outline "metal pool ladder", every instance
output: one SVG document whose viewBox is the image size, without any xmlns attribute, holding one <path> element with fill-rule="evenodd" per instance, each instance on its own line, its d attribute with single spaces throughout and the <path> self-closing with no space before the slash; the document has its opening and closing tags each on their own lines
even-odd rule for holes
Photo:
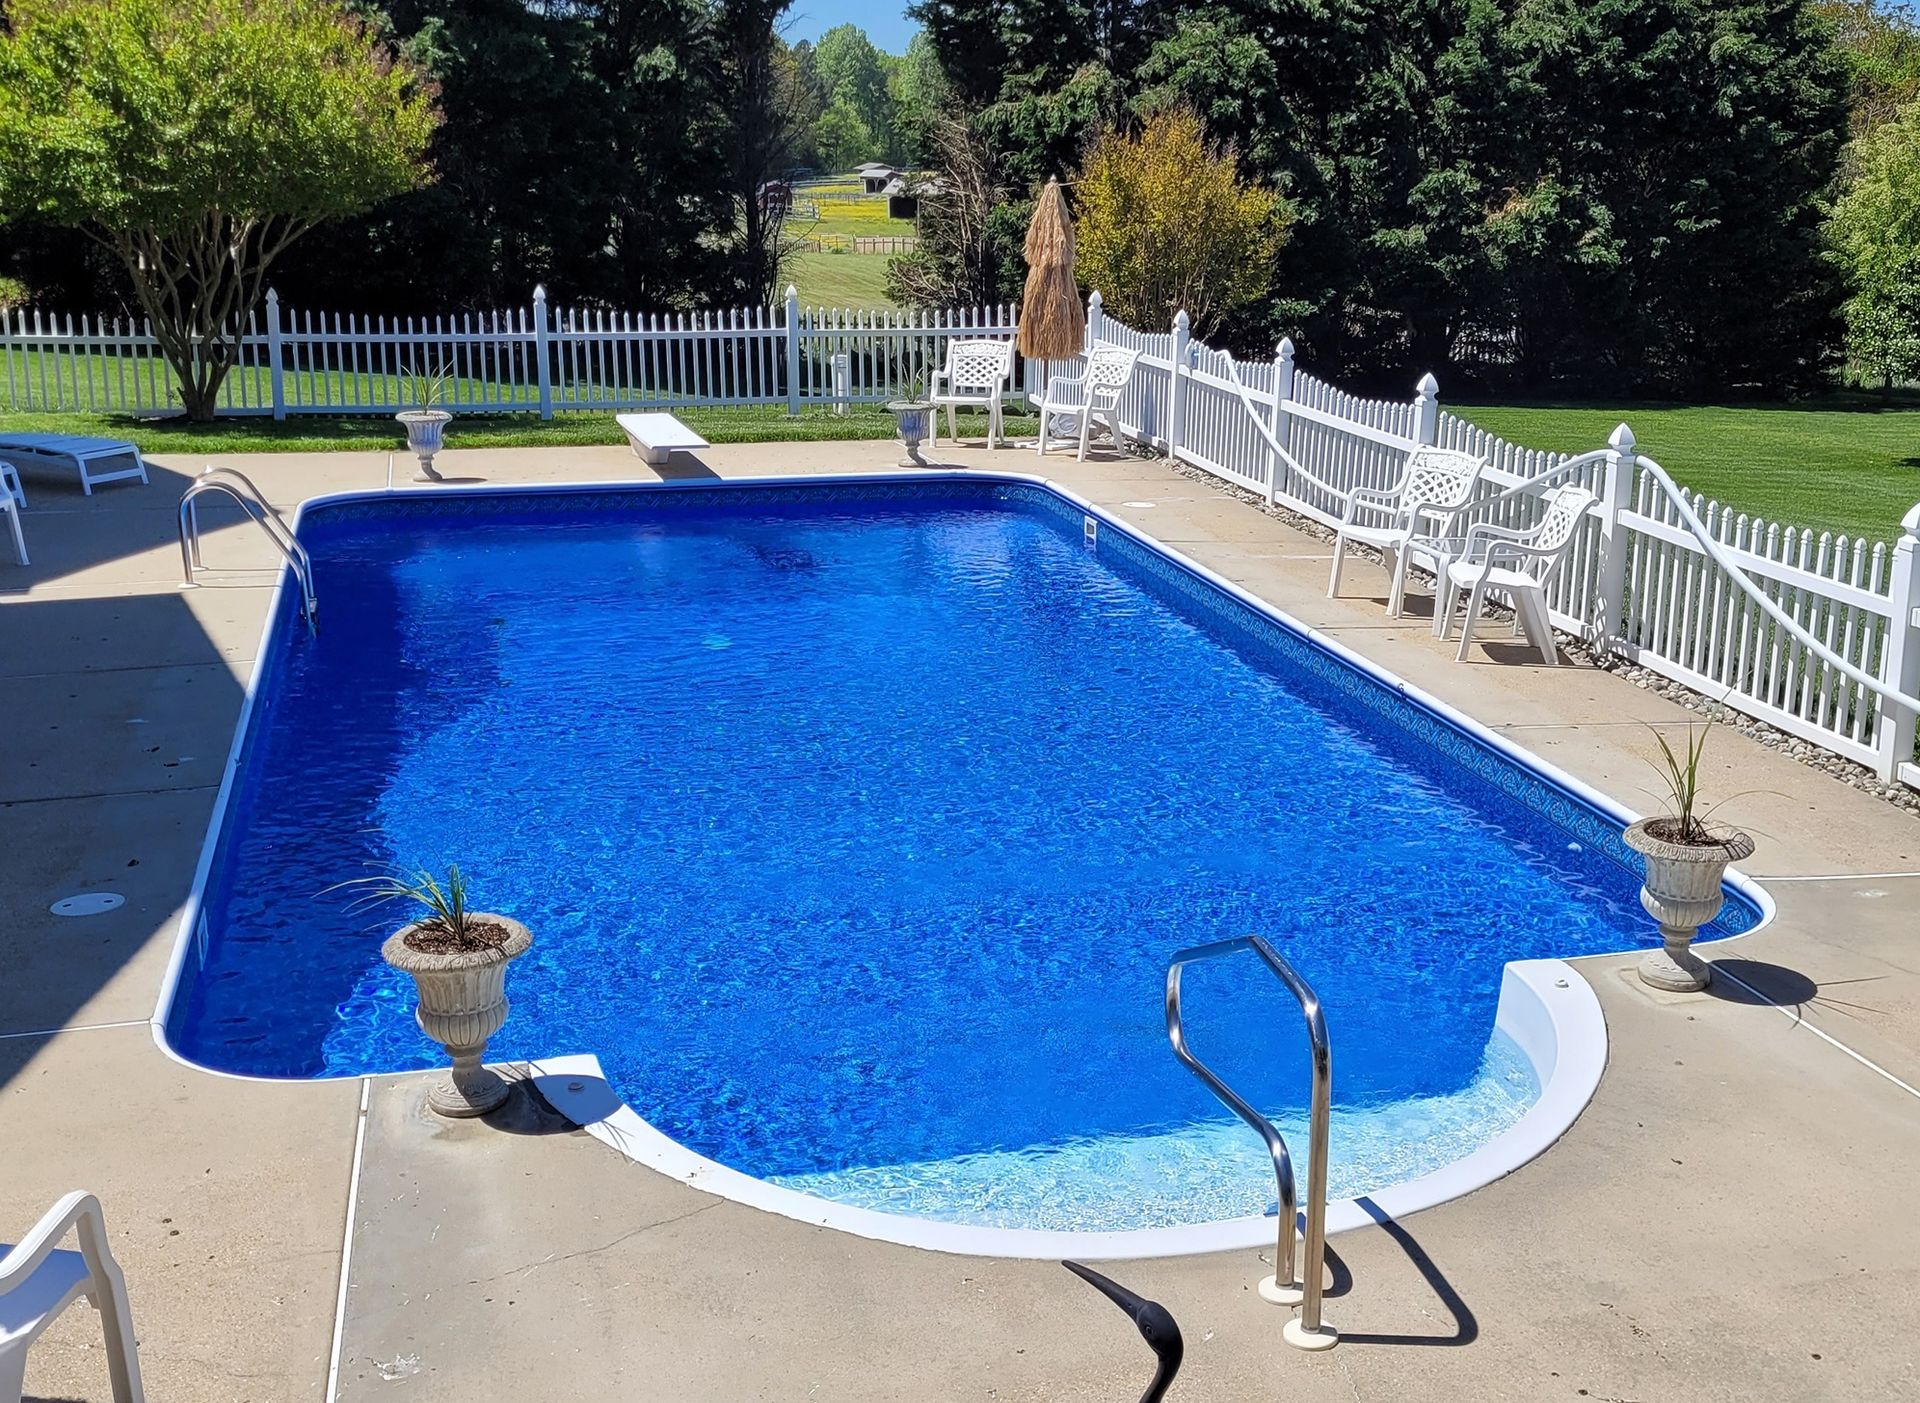
<svg viewBox="0 0 1920 1403">
<path fill-rule="evenodd" d="M 1175 1055 L 1225 1104 L 1261 1136 L 1272 1158 L 1278 1189 L 1279 1222 L 1274 1275 L 1260 1282 L 1260 1295 L 1270 1303 L 1300 1306 L 1300 1314 L 1286 1323 L 1282 1336 L 1296 1348 L 1324 1351 L 1338 1342 L 1338 1332 L 1322 1320 L 1329 1112 L 1331 1095 L 1330 1049 L 1320 1001 L 1310 986 L 1262 936 L 1250 935 L 1183 949 L 1174 955 L 1168 967 L 1165 1002 L 1168 1035 Z M 1295 1227 L 1297 1211 L 1295 1175 L 1286 1143 L 1273 1123 L 1229 1087 L 1189 1050 L 1181 1016 L 1181 974 L 1186 965 L 1225 957 L 1244 951 L 1255 953 L 1294 995 L 1306 1020 L 1312 1063 L 1308 1195 L 1305 1213 L 1303 1269 L 1296 1272 Z"/>
<path fill-rule="evenodd" d="M 217 466 L 206 468 L 187 488 L 179 502 L 179 536 L 185 586 L 195 585 L 195 569 L 203 569 L 196 498 L 213 491 L 231 498 L 263 531 L 287 562 L 299 586 L 302 600 L 302 615 L 311 633 L 317 625 L 317 604 L 311 559 L 278 512 L 271 506 L 250 479 L 236 470 Z"/>
</svg>

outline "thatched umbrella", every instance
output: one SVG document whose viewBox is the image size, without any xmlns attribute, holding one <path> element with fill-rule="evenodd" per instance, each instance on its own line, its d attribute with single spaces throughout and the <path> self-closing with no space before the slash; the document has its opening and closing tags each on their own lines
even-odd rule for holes
<svg viewBox="0 0 1920 1403">
<path fill-rule="evenodd" d="M 1074 236 L 1064 194 L 1056 178 L 1050 179 L 1038 200 L 1026 235 L 1024 251 L 1028 267 L 1018 331 L 1018 349 L 1026 359 L 1045 361 L 1065 360 L 1077 356 L 1083 348 L 1085 322 L 1074 274 Z"/>
</svg>

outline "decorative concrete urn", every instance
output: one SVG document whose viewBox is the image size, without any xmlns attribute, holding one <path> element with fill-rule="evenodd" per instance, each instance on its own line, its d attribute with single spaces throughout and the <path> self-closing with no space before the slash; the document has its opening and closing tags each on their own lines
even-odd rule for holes
<svg viewBox="0 0 1920 1403">
<path fill-rule="evenodd" d="M 414 922 L 388 938 L 381 951 L 385 962 L 413 977 L 419 999 L 415 1018 L 422 1031 L 444 1047 L 453 1061 L 449 1076 L 431 1087 L 427 1104 L 441 1115 L 464 1118 L 482 1115 L 498 1107 L 510 1093 L 507 1083 L 481 1063 L 488 1040 L 505 1024 L 509 1009 L 504 987 L 508 964 L 531 948 L 532 934 L 520 923 L 499 915 L 472 913 L 466 919 L 472 928 L 496 927 L 507 936 L 497 947 L 440 951 L 418 949 L 407 939 L 414 934 L 444 939 L 442 927 Z"/>
<path fill-rule="evenodd" d="M 889 402 L 887 408 L 895 414 L 899 439 L 906 449 L 906 455 L 899 464 L 903 467 L 926 466 L 925 461 L 920 452 L 920 446 L 928 435 L 934 406 L 922 401 L 909 399 Z"/>
<path fill-rule="evenodd" d="M 1640 978 L 1654 988 L 1687 993 L 1705 988 L 1711 979 L 1711 967 L 1689 949 L 1697 929 L 1713 919 L 1724 905 L 1723 878 L 1728 864 L 1749 857 L 1756 850 L 1752 837 L 1736 829 L 1714 825 L 1708 830 L 1713 841 L 1695 844 L 1671 841 L 1679 825 L 1671 818 L 1655 818 L 1634 823 L 1624 832 L 1625 843 L 1644 857 L 1645 879 L 1639 896 L 1643 907 L 1659 924 L 1665 948 L 1649 953 L 1640 964 Z"/>
<path fill-rule="evenodd" d="M 436 409 L 413 409 L 400 412 L 394 416 L 406 429 L 409 450 L 419 458 L 420 470 L 414 481 L 435 482 L 443 480 L 433 466 L 433 458 L 442 447 L 444 428 L 453 416 L 447 411 Z"/>
</svg>

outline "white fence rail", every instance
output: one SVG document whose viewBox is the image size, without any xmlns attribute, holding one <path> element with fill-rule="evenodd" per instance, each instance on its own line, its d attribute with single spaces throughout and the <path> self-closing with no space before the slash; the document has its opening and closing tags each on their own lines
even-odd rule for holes
<svg viewBox="0 0 1920 1403">
<path fill-rule="evenodd" d="M 1468 519 L 1530 526 L 1547 487 L 1569 482 L 1588 487 L 1597 499 L 1549 593 L 1554 625 L 1800 738 L 1875 769 L 1883 779 L 1920 787 L 1914 752 L 1920 681 L 1920 505 L 1907 515 L 1892 543 L 1818 532 L 1754 518 L 1673 487 L 1657 464 L 1640 456 L 1625 424 L 1604 448 L 1575 456 L 1521 448 L 1440 409 L 1435 378 L 1423 377 L 1410 401 L 1371 400 L 1345 393 L 1300 369 L 1286 340 L 1271 361 L 1243 363 L 1192 338 L 1184 312 L 1168 332 L 1142 332 L 1107 317 L 1096 292 L 1089 310 L 1088 345 L 1119 345 L 1141 352 L 1138 372 L 1118 408 L 1121 427 L 1131 437 L 1324 524 L 1336 525 L 1354 488 L 1390 489 L 1414 446 L 1431 445 L 1465 450 L 1488 460 L 1479 502 Z"/>
<path fill-rule="evenodd" d="M 783 403 L 795 414 L 805 404 L 882 402 L 925 380 L 943 361 L 948 340 L 1014 337 L 1018 310 L 1011 306 L 914 312 L 809 308 L 790 287 L 783 307 L 652 315 L 549 306 L 544 290 L 536 288 L 528 308 L 412 319 L 336 314 L 284 308 L 271 291 L 240 337 L 237 357 L 220 390 L 220 413 L 235 415 L 390 413 L 411 403 L 410 375 L 446 371 L 446 406 L 468 412 L 596 410 Z M 0 387 L 6 410 L 169 413 L 180 407 L 174 379 L 148 326 L 130 320 L 0 312 Z M 833 373 L 839 356 L 846 357 L 843 375 Z"/>
</svg>

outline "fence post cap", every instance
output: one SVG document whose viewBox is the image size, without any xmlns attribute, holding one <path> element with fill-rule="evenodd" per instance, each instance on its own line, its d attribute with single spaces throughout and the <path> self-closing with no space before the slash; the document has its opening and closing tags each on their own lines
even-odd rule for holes
<svg viewBox="0 0 1920 1403">
<path fill-rule="evenodd" d="M 1909 538 L 1920 539 L 1920 503 L 1916 503 L 1903 517 L 1901 524 L 1904 535 Z"/>
<path fill-rule="evenodd" d="M 1436 396 L 1439 388 L 1437 378 L 1430 372 L 1423 375 L 1417 384 L 1416 388 L 1419 394 L 1424 397 L 1431 397 Z"/>
<path fill-rule="evenodd" d="M 1295 358 L 1296 348 L 1290 337 L 1284 337 L 1277 343 L 1276 352 L 1279 359 L 1286 360 L 1291 360 Z"/>
<path fill-rule="evenodd" d="M 277 306 L 279 301 L 277 291 L 270 285 L 265 294 L 265 300 L 268 305 L 273 306 Z"/>
<path fill-rule="evenodd" d="M 547 294 L 543 284 L 537 284 L 533 292 L 532 297 L 535 302 L 545 302 Z"/>
<path fill-rule="evenodd" d="M 1188 313 L 1184 308 L 1177 312 L 1175 319 L 1175 326 L 1182 331 L 1190 329 L 1190 318 Z"/>
<path fill-rule="evenodd" d="M 1090 293 L 1089 300 L 1089 306 L 1094 307 L 1099 307 L 1103 305 L 1104 300 L 1100 291 L 1096 288 Z"/>
<path fill-rule="evenodd" d="M 1609 447 L 1619 452 L 1624 453 L 1632 450 L 1636 444 L 1636 440 L 1629 426 L 1623 422 L 1613 431 L 1608 440 Z"/>
<path fill-rule="evenodd" d="M 786 300 L 791 301 L 797 300 L 798 296 L 797 285 L 793 283 L 789 283 L 786 289 L 785 296 Z"/>
</svg>

